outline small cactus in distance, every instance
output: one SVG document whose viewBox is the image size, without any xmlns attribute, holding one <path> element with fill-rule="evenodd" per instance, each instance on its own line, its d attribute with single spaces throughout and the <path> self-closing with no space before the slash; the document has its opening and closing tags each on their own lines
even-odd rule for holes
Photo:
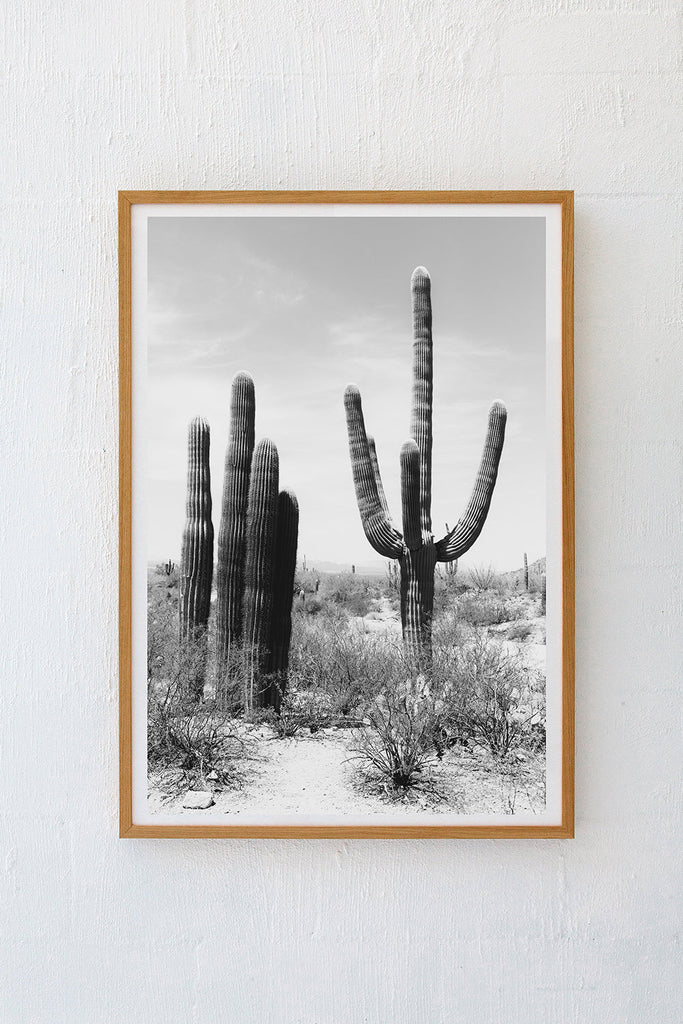
<svg viewBox="0 0 683 1024">
<path fill-rule="evenodd" d="M 437 542 L 433 538 L 431 517 L 433 361 L 432 356 L 432 316 L 429 274 L 419 266 L 413 273 L 411 282 L 414 332 L 412 406 L 409 440 L 402 446 L 400 455 L 403 532 L 394 527 L 383 489 L 374 441 L 366 432 L 359 389 L 353 385 L 348 385 L 344 397 L 352 472 L 363 530 L 372 547 L 383 557 L 398 560 L 400 565 L 402 630 L 407 653 L 418 668 L 427 666 L 430 660 L 435 568 L 437 562 L 451 563 L 469 550 L 481 532 L 489 510 L 504 441 L 506 412 L 501 402 L 495 402 L 490 409 L 487 435 L 479 469 L 468 505 L 453 529 Z"/>
<path fill-rule="evenodd" d="M 525 591 L 529 591 L 529 572 L 527 554 L 528 553 L 524 552 L 523 560 L 524 564 L 524 570 L 523 568 L 524 576 L 524 581 Z"/>
</svg>

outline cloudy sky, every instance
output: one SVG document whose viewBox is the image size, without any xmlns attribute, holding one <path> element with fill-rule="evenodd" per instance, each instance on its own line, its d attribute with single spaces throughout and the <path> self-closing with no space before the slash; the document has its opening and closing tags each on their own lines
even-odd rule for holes
<svg viewBox="0 0 683 1024">
<path fill-rule="evenodd" d="M 375 437 L 387 494 L 395 519 L 400 522 L 399 450 L 409 431 L 411 371 L 410 275 L 417 265 L 426 265 L 432 279 L 434 355 L 434 446 L 432 511 L 435 535 L 442 536 L 446 520 L 452 527 L 468 501 L 481 453 L 490 403 L 499 398 L 508 408 L 508 427 L 496 491 L 484 532 L 463 562 L 493 565 L 502 571 L 520 566 L 524 550 L 532 560 L 545 554 L 545 221 L 540 217 L 366 217 L 338 216 L 234 217 L 222 206 L 218 217 L 153 216 L 148 219 L 148 378 L 149 560 L 178 559 L 184 516 L 187 423 L 202 414 L 211 423 L 213 518 L 217 534 L 222 487 L 222 463 L 228 438 L 230 385 L 236 371 L 249 371 L 256 385 L 256 436 L 270 436 L 279 449 L 281 485 L 295 489 L 301 508 L 299 551 L 311 565 L 323 560 L 361 565 L 378 561 L 360 526 L 349 462 L 343 404 L 344 387 L 352 381 L 361 388 L 367 428 Z"/>
</svg>

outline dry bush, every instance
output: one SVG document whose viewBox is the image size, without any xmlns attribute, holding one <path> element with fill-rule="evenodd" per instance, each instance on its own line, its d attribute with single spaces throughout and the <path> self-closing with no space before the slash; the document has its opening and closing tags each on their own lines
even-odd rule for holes
<svg viewBox="0 0 683 1024">
<path fill-rule="evenodd" d="M 501 589 L 501 579 L 491 564 L 485 565 L 474 566 L 470 568 L 466 575 L 466 581 L 469 588 L 478 592 L 485 592 Z"/>
<path fill-rule="evenodd" d="M 458 732 L 463 730 L 488 747 L 493 754 L 502 756 L 525 741 L 532 742 L 532 727 L 545 722 L 544 686 L 535 678 L 518 653 L 506 650 L 503 644 L 488 637 L 485 630 L 476 630 L 469 641 L 458 649 L 456 673 L 445 718 Z"/>
<path fill-rule="evenodd" d="M 380 585 L 371 585 L 366 578 L 355 574 L 337 574 L 328 577 L 322 581 L 320 592 L 327 599 L 343 609 L 351 616 L 365 616 L 371 608 L 372 599 L 380 594 Z"/>
<path fill-rule="evenodd" d="M 495 625 L 522 617 L 524 613 L 522 607 L 518 602 L 505 599 L 494 592 L 470 592 L 458 596 L 452 606 L 463 623 L 478 627 Z"/>
<path fill-rule="evenodd" d="M 512 624 L 508 629 L 504 631 L 504 638 L 508 640 L 519 641 L 521 642 L 527 639 L 533 632 L 533 625 L 527 621 L 519 621 Z"/>
<path fill-rule="evenodd" d="M 148 636 L 147 657 L 148 679 L 147 716 L 147 754 L 149 767 L 162 775 L 161 786 L 171 796 L 185 788 L 207 788 L 207 775 L 212 774 L 215 785 L 227 784 L 238 776 L 237 763 L 245 752 L 243 742 L 230 731 L 230 713 L 217 711 L 210 703 L 198 703 L 196 695 L 192 693 L 193 681 L 204 671 L 207 653 L 207 637 L 180 643 L 177 612 L 177 598 L 167 592 L 165 573 L 161 585 L 154 579 L 148 588 Z"/>
<path fill-rule="evenodd" d="M 343 620 L 331 620 L 327 617 L 310 620 L 301 617 L 295 620 L 290 653 L 290 684 L 293 690 L 300 694 L 310 691 L 327 695 L 330 702 L 330 717 L 337 721 L 358 717 L 359 708 L 382 688 L 385 676 L 385 638 L 363 635 Z"/>
<path fill-rule="evenodd" d="M 355 756 L 365 765 L 397 789 L 407 789 L 428 779 L 429 769 L 433 767 L 439 755 L 435 742 L 444 705 L 443 699 L 423 676 L 414 679 L 408 678 L 399 682 L 390 682 L 366 708 L 367 727 L 357 732 L 354 741 Z"/>
</svg>

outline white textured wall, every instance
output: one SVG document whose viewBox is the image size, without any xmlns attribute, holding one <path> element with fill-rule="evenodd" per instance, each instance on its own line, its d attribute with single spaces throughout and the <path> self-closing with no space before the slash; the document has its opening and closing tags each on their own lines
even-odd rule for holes
<svg viewBox="0 0 683 1024">
<path fill-rule="evenodd" d="M 681 1020 L 677 917 L 681 810 L 679 721 L 680 649 L 676 645 L 681 456 L 677 386 L 681 368 L 681 29 L 679 0 L 477 0 L 110 0 L 4 0 L 0 107 L 2 232 L 0 365 L 2 384 L 0 555 L 0 845 L 0 1021 L 81 1024 L 248 1022 L 339 1024 L 467 1021 L 476 1024 L 656 1024 Z M 123 841 L 117 840 L 116 733 L 116 189 L 125 188 L 490 187 L 577 189 L 577 837 L 575 841 Z"/>
</svg>

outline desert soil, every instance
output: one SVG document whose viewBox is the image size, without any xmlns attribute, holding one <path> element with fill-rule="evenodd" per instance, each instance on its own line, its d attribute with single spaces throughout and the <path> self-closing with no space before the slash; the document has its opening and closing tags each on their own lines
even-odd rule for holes
<svg viewBox="0 0 683 1024">
<path fill-rule="evenodd" d="M 310 734 L 306 728 L 293 737 L 279 738 L 268 725 L 255 726 L 236 720 L 232 726 L 243 745 L 243 755 L 236 764 L 234 784 L 222 788 L 209 779 L 205 787 L 213 791 L 212 821 L 217 814 L 312 815 L 339 815 L 349 819 L 371 815 L 412 815 L 420 811 L 431 813 L 486 814 L 541 813 L 545 806 L 545 753 L 521 751 L 499 760 L 482 747 L 453 746 L 435 764 L 422 784 L 399 796 L 388 785 L 366 775 L 361 761 L 355 755 L 353 730 L 333 727 Z M 524 642 L 503 639 L 511 623 L 492 628 L 510 650 L 520 650 L 530 668 L 542 668 L 545 662 L 545 619 L 528 620 L 532 631 Z M 162 790 L 161 779 L 151 775 L 148 802 L 151 813 L 170 813 L 190 822 L 201 822 L 207 811 L 182 808 L 185 790 L 179 790 L 170 798 Z M 400 622 L 388 599 L 382 597 L 368 615 L 356 618 L 357 627 L 365 632 L 400 633 Z"/>
<path fill-rule="evenodd" d="M 422 810 L 431 813 L 488 813 L 505 814 L 543 811 L 545 802 L 545 761 L 543 753 L 517 753 L 503 759 L 494 758 L 483 748 L 453 747 L 434 767 L 425 782 L 400 797 L 379 781 L 366 778 L 360 761 L 354 757 L 352 730 L 332 728 L 288 738 L 277 738 L 268 727 L 252 728 L 242 726 L 248 756 L 241 762 L 234 786 L 219 789 L 209 781 L 206 786 L 212 788 L 215 803 L 212 812 L 233 815 L 248 813 L 283 815 L 342 815 L 348 818 L 370 815 L 411 814 Z M 204 812 L 182 808 L 183 791 L 168 800 L 152 779 L 148 808 L 153 812 L 176 813 L 186 819 L 200 821 Z"/>
</svg>

